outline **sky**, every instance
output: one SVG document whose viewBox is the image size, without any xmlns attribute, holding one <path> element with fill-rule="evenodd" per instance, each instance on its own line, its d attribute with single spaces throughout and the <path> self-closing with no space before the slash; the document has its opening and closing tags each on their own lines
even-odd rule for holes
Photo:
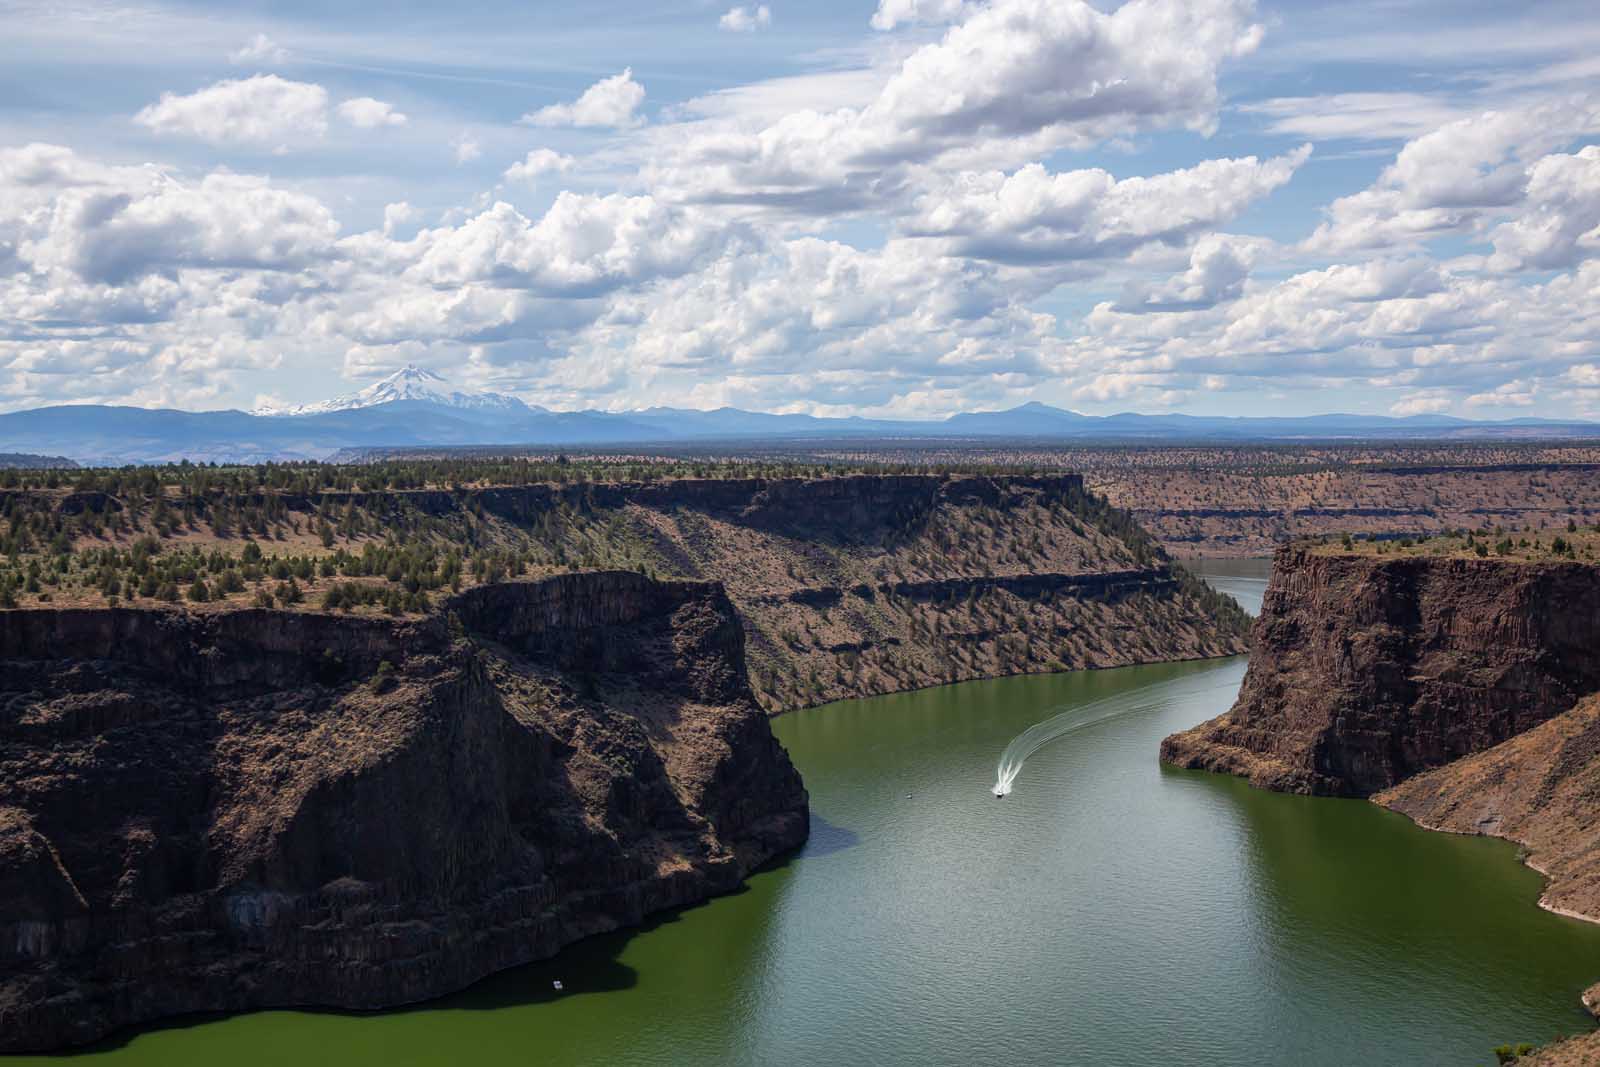
<svg viewBox="0 0 1600 1067">
<path fill-rule="evenodd" d="M 355 390 L 409 363 L 439 372 L 457 389 L 502 391 L 556 409 L 716 408 L 920 418 L 1038 401 L 1080 411 L 1274 415 L 1332 412 L 1600 418 L 1600 7 L 1590 1 L 1322 0 L 771 0 L 767 3 L 637 2 L 272 3 L 0 0 L 0 412 L 73 402 L 215 410 L 308 402 Z"/>
</svg>

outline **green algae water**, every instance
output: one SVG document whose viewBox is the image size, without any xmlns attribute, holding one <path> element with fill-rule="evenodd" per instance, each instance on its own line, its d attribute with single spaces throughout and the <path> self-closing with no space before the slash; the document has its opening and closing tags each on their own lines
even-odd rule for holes
<svg viewBox="0 0 1600 1067">
<path fill-rule="evenodd" d="M 774 722 L 812 792 L 814 835 L 801 854 L 752 878 L 746 891 L 664 918 L 645 930 L 586 941 L 553 960 L 494 977 L 463 993 L 413 1009 L 377 1014 L 267 1012 L 139 1030 L 70 1060 L 100 1067 L 390 1065 L 739 1064 L 1305 1064 L 1492 1064 L 1492 1046 L 1588 1029 L 1577 995 L 1600 975 L 1600 927 L 1556 917 L 1534 907 L 1541 883 L 1505 842 L 1428 833 L 1366 802 L 1289 797 L 1252 790 L 1234 779 L 1159 767 L 1159 739 L 1226 709 L 1245 671 L 1239 659 L 971 683 L 812 709 Z M 1005 801 L 990 795 L 997 757 L 1015 735 L 1044 718 L 1142 688 L 1133 710 L 1063 737 L 1031 755 Z M 10 1060 L 61 1066 L 62 1058 Z"/>
</svg>

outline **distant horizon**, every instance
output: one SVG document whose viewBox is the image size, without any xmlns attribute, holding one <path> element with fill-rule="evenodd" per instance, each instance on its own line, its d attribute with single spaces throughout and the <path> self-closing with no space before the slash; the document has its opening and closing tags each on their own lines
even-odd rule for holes
<svg viewBox="0 0 1600 1067">
<path fill-rule="evenodd" d="M 1024 401 L 1010 408 L 961 410 L 922 416 L 815 415 L 797 411 L 769 411 L 725 405 L 715 408 L 693 408 L 664 405 L 627 409 L 530 407 L 531 413 L 621 415 L 656 413 L 713 414 L 721 412 L 780 417 L 794 416 L 824 421 L 920 424 L 937 425 L 963 415 L 1002 415 L 1037 407 L 1086 419 L 1103 420 L 1124 417 L 1283 422 L 1344 418 L 1371 420 L 1375 422 L 1448 423 L 1492 425 L 1600 425 L 1600 418 L 1557 418 L 1538 416 L 1513 416 L 1490 418 L 1441 414 L 1392 415 L 1339 410 L 1288 415 L 1239 415 L 1199 414 L 1178 410 L 1142 411 L 1127 409 L 1104 413 L 1089 413 L 1036 401 Z M 306 418 L 311 416 L 263 413 L 240 408 L 186 408 L 86 402 L 68 402 L 1 412 L 0 417 L 61 408 L 92 409 L 98 408 L 197 415 L 218 414 L 237 414 L 255 418 Z"/>
</svg>

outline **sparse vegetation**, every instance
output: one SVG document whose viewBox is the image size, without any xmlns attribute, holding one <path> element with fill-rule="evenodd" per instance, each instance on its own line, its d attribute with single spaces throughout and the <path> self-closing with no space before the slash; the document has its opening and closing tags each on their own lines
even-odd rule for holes
<svg viewBox="0 0 1600 1067">
<path fill-rule="evenodd" d="M 1068 477 L 974 478 L 948 496 L 924 482 L 869 478 L 837 500 L 825 483 L 852 474 L 951 474 L 928 465 L 821 465 L 761 459 L 723 462 L 614 456 L 510 459 L 395 459 L 364 468 L 308 464 L 12 473 L 12 488 L 0 491 L 0 602 L 21 605 L 169 605 L 202 612 L 248 607 L 399 616 L 433 611 L 443 598 L 474 585 L 579 570 L 629 570 L 653 576 L 722 580 L 749 620 L 748 657 L 762 702 L 773 708 L 963 678 L 1238 651 L 1247 621 L 1232 603 L 1182 572 L 1167 573 L 1168 555 L 1132 518 Z M 731 493 L 711 482 L 752 479 Z"/>
</svg>

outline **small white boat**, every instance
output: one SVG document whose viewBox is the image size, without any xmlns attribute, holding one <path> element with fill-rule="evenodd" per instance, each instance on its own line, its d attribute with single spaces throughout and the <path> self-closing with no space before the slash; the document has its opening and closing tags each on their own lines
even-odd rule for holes
<svg viewBox="0 0 1600 1067">
<path fill-rule="evenodd" d="M 552 984 L 554 991 L 562 991 L 564 987 L 562 982 L 559 980 L 554 980 Z"/>
</svg>

